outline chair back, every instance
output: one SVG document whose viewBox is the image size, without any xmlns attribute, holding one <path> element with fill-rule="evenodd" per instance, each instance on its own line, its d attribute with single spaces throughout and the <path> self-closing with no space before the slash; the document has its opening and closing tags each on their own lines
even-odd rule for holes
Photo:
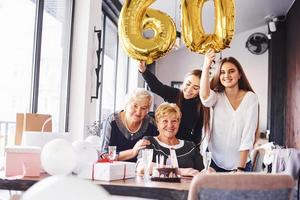
<svg viewBox="0 0 300 200">
<path fill-rule="evenodd" d="M 286 200 L 291 199 L 292 191 L 293 187 L 295 183 L 291 176 L 287 175 L 256 173 L 213 173 L 209 174 L 200 174 L 194 177 L 191 183 L 189 192 L 188 196 L 188 200 L 236 200 L 250 199 L 257 200 Z"/>
</svg>

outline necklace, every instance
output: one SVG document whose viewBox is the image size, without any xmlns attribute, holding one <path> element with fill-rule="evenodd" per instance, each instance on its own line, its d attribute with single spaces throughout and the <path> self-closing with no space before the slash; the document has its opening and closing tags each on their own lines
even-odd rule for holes
<svg viewBox="0 0 300 200">
<path fill-rule="evenodd" d="M 133 134 L 140 130 L 142 123 L 142 119 L 137 129 L 133 131 L 129 129 L 125 115 L 125 112 L 124 114 L 124 123 L 127 130 L 132 134 Z"/>
</svg>

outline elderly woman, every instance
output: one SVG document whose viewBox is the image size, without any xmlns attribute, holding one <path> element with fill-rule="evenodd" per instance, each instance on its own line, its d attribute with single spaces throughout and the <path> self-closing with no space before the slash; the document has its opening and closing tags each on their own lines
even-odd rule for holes
<svg viewBox="0 0 300 200">
<path fill-rule="evenodd" d="M 128 96 L 126 101 L 124 110 L 119 111 L 111 114 L 108 118 L 103 121 L 100 135 L 101 139 L 101 153 L 107 152 L 108 146 L 116 146 L 117 148 L 118 155 L 116 159 L 119 160 L 123 160 L 135 162 L 136 161 L 136 157 L 140 149 L 145 148 L 150 142 L 142 138 L 145 136 L 153 136 L 157 135 L 157 129 L 155 125 L 154 119 L 147 115 L 152 102 L 152 95 L 146 90 L 141 88 L 137 88 Z"/>
<path fill-rule="evenodd" d="M 152 92 L 158 95 L 163 98 L 165 102 L 176 103 L 180 109 L 182 116 L 180 122 L 178 131 L 176 137 L 179 139 L 193 141 L 196 145 L 200 144 L 204 135 L 202 135 L 202 128 L 205 134 L 209 131 L 209 109 L 203 106 L 199 96 L 199 91 L 200 87 L 199 85 L 202 71 L 198 69 L 193 70 L 185 75 L 181 89 L 171 87 L 160 82 L 155 75 L 148 70 L 144 61 L 140 61 L 139 64 L 138 69 L 141 74 L 148 85 Z"/>
<path fill-rule="evenodd" d="M 156 162 L 156 158 L 162 155 L 166 161 L 170 154 L 170 149 L 174 149 L 176 153 L 179 169 L 179 173 L 183 176 L 193 176 L 195 175 L 204 168 L 202 161 L 202 157 L 200 154 L 198 147 L 196 147 L 194 143 L 190 141 L 182 140 L 176 138 L 180 122 L 181 117 L 181 113 L 179 108 L 176 104 L 172 103 L 162 103 L 157 109 L 155 113 L 155 118 L 159 133 L 159 135 L 155 137 L 150 137 L 146 138 L 152 143 L 146 147 L 152 149 L 153 149 L 153 162 Z M 138 162 L 138 166 L 137 167 L 138 173 L 142 173 L 144 171 L 142 162 Z"/>
</svg>

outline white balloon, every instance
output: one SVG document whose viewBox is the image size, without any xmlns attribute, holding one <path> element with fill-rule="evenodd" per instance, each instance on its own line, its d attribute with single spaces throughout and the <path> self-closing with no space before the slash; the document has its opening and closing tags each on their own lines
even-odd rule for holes
<svg viewBox="0 0 300 200">
<path fill-rule="evenodd" d="M 74 149 L 71 143 L 64 139 L 55 139 L 46 144 L 43 148 L 41 154 L 41 164 L 45 171 L 51 175 L 67 174 L 71 173 L 74 168 L 75 168 L 77 161 L 77 157 Z"/>
<path fill-rule="evenodd" d="M 93 135 L 91 136 L 89 136 L 84 140 L 92 144 L 94 148 L 95 148 L 100 151 L 101 150 L 100 148 L 101 138 L 99 136 Z"/>
<path fill-rule="evenodd" d="M 110 195 L 100 186 L 96 185 L 90 181 L 77 178 L 71 176 L 55 175 L 57 176 L 52 176 L 44 179 L 38 182 L 28 189 L 22 196 L 21 200 L 86 200 L 86 199 L 90 200 L 109 199 Z"/>
<path fill-rule="evenodd" d="M 75 152 L 77 156 L 77 163 L 75 168 L 73 171 L 73 172 L 78 173 L 81 171 L 81 168 L 88 164 L 95 163 L 98 159 L 98 153 L 96 149 L 92 146 L 92 144 L 86 141 L 74 141 L 72 144 L 75 150 Z"/>
</svg>

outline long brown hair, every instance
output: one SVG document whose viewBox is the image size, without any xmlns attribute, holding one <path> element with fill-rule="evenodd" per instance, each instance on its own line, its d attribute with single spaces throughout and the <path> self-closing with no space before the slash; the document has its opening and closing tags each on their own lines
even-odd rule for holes
<svg viewBox="0 0 300 200">
<path fill-rule="evenodd" d="M 240 89 L 247 91 L 250 91 L 254 93 L 255 93 L 250 84 L 239 61 L 233 57 L 226 57 L 228 58 L 223 58 L 219 63 L 213 76 L 212 80 L 210 84 L 210 88 L 215 91 L 218 92 L 223 92 L 225 89 L 223 85 L 221 84 L 220 80 L 220 76 L 222 65 L 227 62 L 231 63 L 236 66 L 241 76 L 241 77 L 238 81 L 239 90 Z M 257 127 L 255 133 L 255 140 L 254 144 L 256 142 L 259 134 L 259 111 L 260 113 L 259 104 L 258 107 L 258 120 Z"/>
<path fill-rule="evenodd" d="M 203 115 L 203 123 L 205 132 L 208 132 L 209 130 L 210 111 L 209 108 L 203 106 L 202 102 L 201 101 L 199 97 L 197 100 L 198 101 L 197 106 L 198 116 L 200 116 L 202 111 Z M 199 80 L 200 80 L 202 73 L 202 71 L 198 69 L 195 69 L 185 75 L 184 78 L 184 79 L 189 76 L 193 75 L 199 78 Z M 184 97 L 182 89 L 181 89 L 177 97 L 176 104 L 177 104 L 179 108 L 181 108 Z"/>
<path fill-rule="evenodd" d="M 222 59 L 216 69 L 211 82 L 210 84 L 210 88 L 215 91 L 218 92 L 223 92 L 225 89 L 223 85 L 221 84 L 220 80 L 220 76 L 222 65 L 227 62 L 231 63 L 234 65 L 235 65 L 241 76 L 241 77 L 238 81 L 239 90 L 240 89 L 247 91 L 251 91 L 254 92 L 247 78 L 241 65 L 238 60 L 233 57 L 228 57 Z"/>
</svg>

